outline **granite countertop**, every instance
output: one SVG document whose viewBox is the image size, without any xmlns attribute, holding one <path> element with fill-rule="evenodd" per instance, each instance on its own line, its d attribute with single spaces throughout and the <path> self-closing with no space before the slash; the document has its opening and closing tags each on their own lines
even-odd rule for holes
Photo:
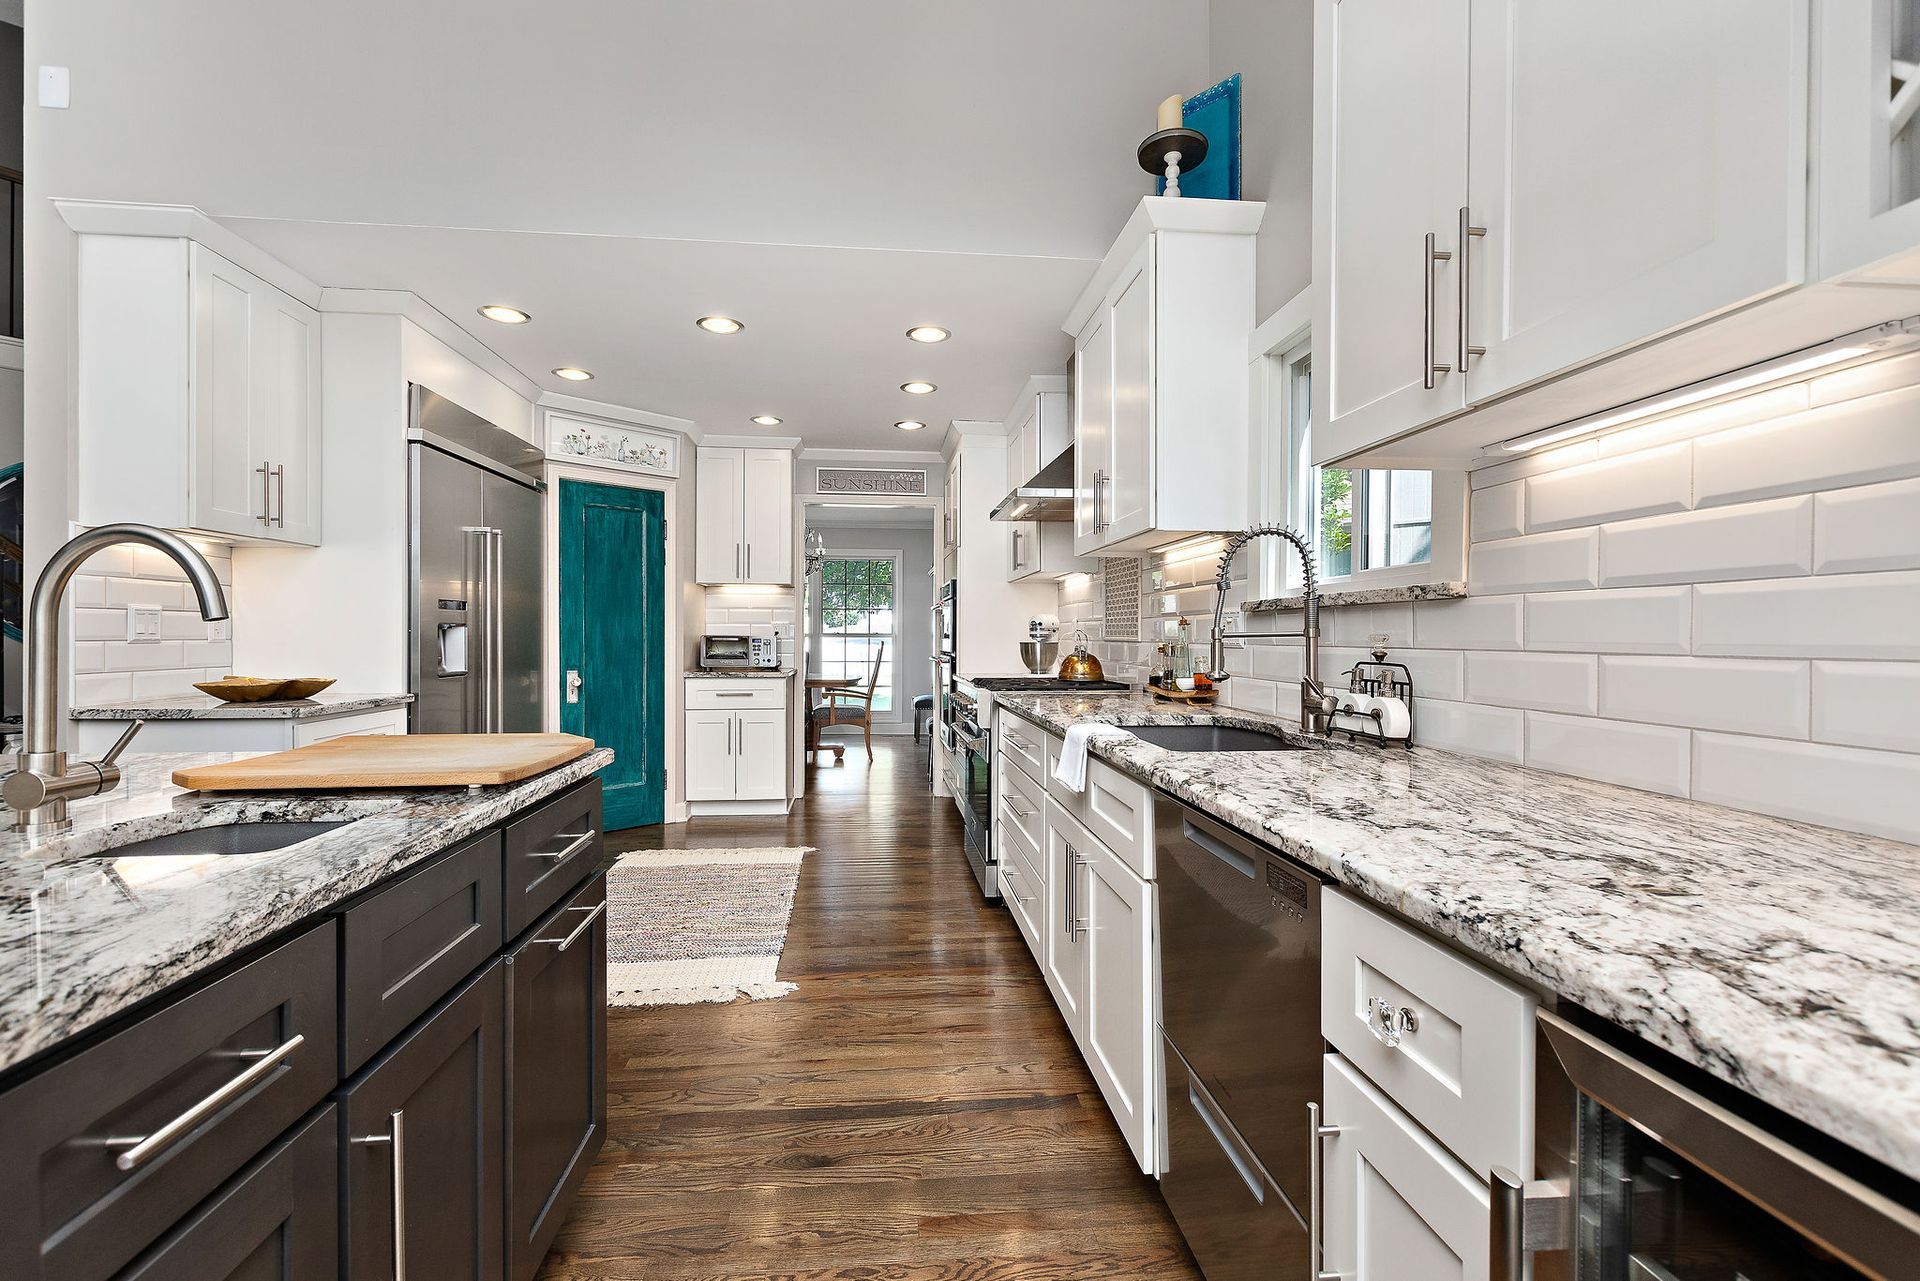
<svg viewBox="0 0 1920 1281">
<path fill-rule="evenodd" d="M 777 668 L 692 669 L 684 673 L 687 679 L 719 678 L 724 679 L 783 679 L 791 677 L 796 674 L 796 669 L 790 665 Z"/>
<path fill-rule="evenodd" d="M 74 832 L 36 846 L 12 832 L 0 833 L 0 1069 L 7 1069 L 392 875 L 609 764 L 614 753 L 604 747 L 530 780 L 498 787 L 297 794 L 188 792 L 170 783 L 177 768 L 258 754 L 138 754 L 123 758 L 123 783 L 112 793 L 73 804 Z M 204 826 L 261 819 L 285 821 L 355 820 L 348 825 L 273 852 L 251 855 L 110 857 L 100 852 L 136 840 Z"/>
<path fill-rule="evenodd" d="M 1334 590 L 1321 593 L 1321 604 L 1325 607 L 1352 606 L 1445 600 L 1462 598 L 1468 595 L 1467 583 L 1461 581 L 1422 584 Z M 1263 613 L 1305 609 L 1305 594 L 1296 593 L 1287 596 L 1249 600 L 1240 606 L 1241 613 Z"/>
<path fill-rule="evenodd" d="M 311 698 L 298 700 L 266 700 L 249 703 L 229 703 L 207 695 L 185 695 L 110 702 L 71 708 L 70 719 L 97 721 L 235 719 L 309 719 L 404 706 L 414 701 L 414 695 L 407 693 L 373 694 L 336 693 L 325 691 Z"/>
<path fill-rule="evenodd" d="M 1300 860 L 1342 885 L 1529 982 L 1605 1018 L 1911 1177 L 1920 1173 L 1920 847 L 1434 750 L 1335 745 L 1319 751 L 1179 754 L 1131 738 L 1094 741 L 1092 754 Z M 997 704 L 1059 733 L 1078 720 L 1124 725 L 1219 722 L 1299 734 L 1289 721 L 1230 709 L 1176 710 L 1138 698 L 1003 695 Z"/>
</svg>

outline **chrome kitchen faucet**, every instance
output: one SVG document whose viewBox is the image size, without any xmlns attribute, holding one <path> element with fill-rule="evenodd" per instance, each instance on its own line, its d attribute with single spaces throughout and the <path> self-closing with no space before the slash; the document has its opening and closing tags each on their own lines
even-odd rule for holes
<svg viewBox="0 0 1920 1281">
<path fill-rule="evenodd" d="M 1217 684 L 1230 679 L 1224 668 L 1224 639 L 1223 618 L 1232 562 L 1242 547 L 1257 537 L 1275 537 L 1290 543 L 1299 555 L 1303 569 L 1304 591 L 1304 620 L 1302 632 L 1279 634 L 1305 638 L 1304 674 L 1300 684 L 1301 728 L 1309 733 L 1326 733 L 1338 702 L 1326 689 L 1319 679 L 1319 619 L 1320 599 L 1312 551 L 1306 541 L 1290 527 L 1271 524 L 1254 526 L 1231 536 L 1222 553 L 1216 580 L 1216 597 L 1210 647 L 1210 679 Z"/>
<path fill-rule="evenodd" d="M 69 582 L 81 564 L 98 551 L 122 544 L 146 544 L 166 554 L 183 568 L 196 595 L 202 617 L 211 622 L 228 618 L 227 601 L 213 568 L 193 546 L 174 533 L 144 524 L 120 523 L 96 527 L 71 539 L 54 553 L 42 571 L 32 593 L 27 634 L 23 750 L 15 755 L 15 771 L 0 784 L 0 796 L 14 813 L 13 830 L 35 837 L 59 834 L 72 828 L 67 802 L 111 790 L 121 778 L 116 761 L 144 723 L 136 720 L 99 761 L 70 762 L 59 746 L 57 704 L 60 606 Z"/>
</svg>

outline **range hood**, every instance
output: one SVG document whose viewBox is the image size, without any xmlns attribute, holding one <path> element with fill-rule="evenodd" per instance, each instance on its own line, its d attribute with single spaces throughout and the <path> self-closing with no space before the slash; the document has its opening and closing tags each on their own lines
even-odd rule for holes
<svg viewBox="0 0 1920 1281">
<path fill-rule="evenodd" d="M 1015 522 L 1035 521 L 1066 522 L 1073 520 L 1074 492 L 1074 449 L 1069 446 L 1032 478 L 1009 493 L 989 514 L 992 520 Z"/>
</svg>

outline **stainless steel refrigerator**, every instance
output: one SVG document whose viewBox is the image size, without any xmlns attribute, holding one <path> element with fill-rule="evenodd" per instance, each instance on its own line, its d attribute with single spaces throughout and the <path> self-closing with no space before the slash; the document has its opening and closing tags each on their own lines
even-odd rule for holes
<svg viewBox="0 0 1920 1281">
<path fill-rule="evenodd" d="M 408 441 L 411 591 L 409 637 L 410 726 L 414 733 L 536 732 L 542 729 L 541 624 L 543 593 L 541 453 L 536 447 L 421 386 L 412 385 Z"/>
</svg>

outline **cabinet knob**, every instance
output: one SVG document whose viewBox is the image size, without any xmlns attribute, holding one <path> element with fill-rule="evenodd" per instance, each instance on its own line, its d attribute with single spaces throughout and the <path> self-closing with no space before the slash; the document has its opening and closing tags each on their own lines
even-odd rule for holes
<svg viewBox="0 0 1920 1281">
<path fill-rule="evenodd" d="M 1391 1049 L 1397 1049 L 1404 1037 L 1416 1033 L 1419 1025 L 1418 1013 L 1407 1006 L 1394 1005 L 1383 997 L 1368 997 L 1367 1006 L 1367 1018 L 1369 1029 L 1375 1038 Z"/>
</svg>

